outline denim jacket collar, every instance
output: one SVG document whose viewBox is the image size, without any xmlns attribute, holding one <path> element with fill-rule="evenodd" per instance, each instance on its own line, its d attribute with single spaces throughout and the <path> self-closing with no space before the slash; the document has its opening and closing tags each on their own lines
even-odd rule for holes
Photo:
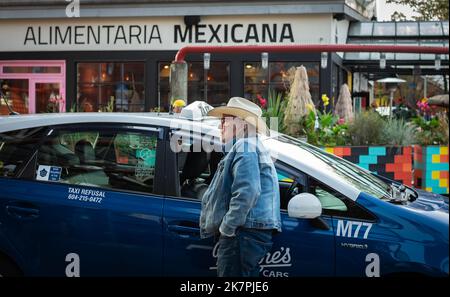
<svg viewBox="0 0 450 297">
<path fill-rule="evenodd" d="M 233 138 L 224 144 L 222 144 L 222 150 L 225 156 L 228 152 L 230 152 L 234 144 L 236 143 L 237 139 L 238 138 L 234 137 Z"/>
</svg>

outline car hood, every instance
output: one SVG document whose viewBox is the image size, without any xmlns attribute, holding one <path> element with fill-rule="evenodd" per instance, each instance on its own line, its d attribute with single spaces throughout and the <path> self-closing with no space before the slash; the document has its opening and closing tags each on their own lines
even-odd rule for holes
<svg viewBox="0 0 450 297">
<path fill-rule="evenodd" d="M 448 197 L 428 192 L 422 190 L 416 189 L 418 194 L 418 198 L 412 202 L 410 202 L 405 205 L 400 206 L 404 208 L 422 215 L 426 216 L 444 223 L 448 225 L 449 223 L 449 201 Z"/>
</svg>

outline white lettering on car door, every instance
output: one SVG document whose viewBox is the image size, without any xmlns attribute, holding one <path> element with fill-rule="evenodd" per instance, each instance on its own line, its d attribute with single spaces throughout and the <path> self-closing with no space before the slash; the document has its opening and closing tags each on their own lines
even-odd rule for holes
<svg viewBox="0 0 450 297">
<path fill-rule="evenodd" d="M 372 227 L 372 223 L 360 222 L 350 221 L 338 220 L 337 224 L 337 228 L 336 235 L 337 236 L 352 238 L 359 238 L 359 236 L 361 228 L 366 228 L 363 237 L 363 239 L 367 239 L 369 235 L 370 231 Z M 353 229 L 353 227 L 354 226 L 357 228 Z"/>
</svg>

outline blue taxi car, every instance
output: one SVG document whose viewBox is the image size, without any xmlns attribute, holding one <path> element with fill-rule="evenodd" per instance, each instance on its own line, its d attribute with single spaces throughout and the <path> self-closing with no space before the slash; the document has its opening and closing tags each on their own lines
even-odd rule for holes
<svg viewBox="0 0 450 297">
<path fill-rule="evenodd" d="M 0 117 L 0 276 L 216 276 L 217 246 L 213 239 L 199 239 L 200 202 L 222 156 L 221 152 L 210 147 L 220 147 L 218 120 L 206 117 L 199 118 L 168 114 L 69 113 Z M 349 162 L 298 140 L 273 132 L 270 137 L 263 137 L 263 142 L 273 156 L 280 183 L 282 232 L 275 236 L 273 249 L 260 261 L 260 275 L 266 277 L 319 276 L 357 276 L 368 277 L 402 275 L 449 276 L 449 229 L 448 198 L 404 186 L 376 175 Z"/>
</svg>

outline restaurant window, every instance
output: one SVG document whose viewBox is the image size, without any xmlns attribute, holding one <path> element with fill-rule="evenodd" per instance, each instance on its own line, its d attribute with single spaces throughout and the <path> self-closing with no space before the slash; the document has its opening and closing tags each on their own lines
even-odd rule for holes
<svg viewBox="0 0 450 297">
<path fill-rule="evenodd" d="M 302 65 L 307 69 L 310 91 L 313 100 L 316 105 L 319 101 L 319 63 L 287 62 L 270 62 L 268 69 L 263 69 L 261 66 L 261 62 L 244 62 L 244 97 L 255 102 L 258 95 L 267 98 L 269 90 L 273 90 L 277 93 L 288 95 L 290 89 L 289 72 Z"/>
<path fill-rule="evenodd" d="M 115 62 L 106 62 L 104 63 L 77 63 L 77 110 L 86 112 L 97 111 L 112 111 L 135 112 L 140 112 L 144 111 L 145 101 L 145 89 L 144 85 L 145 79 L 145 62 L 129 62 L 125 63 Z"/>
<path fill-rule="evenodd" d="M 209 71 L 203 68 L 203 62 L 193 62 L 188 64 L 188 102 L 190 103 L 196 101 L 204 101 L 213 106 L 218 106 L 227 102 L 229 98 L 229 91 L 230 87 L 229 78 L 229 63 L 225 62 L 211 62 Z M 170 103 L 170 87 L 169 83 L 170 69 L 170 62 L 159 62 L 159 69 L 158 92 L 158 105 L 162 111 L 169 111 Z"/>
<path fill-rule="evenodd" d="M 27 114 L 55 112 L 62 112 L 66 111 L 65 93 L 65 61 L 59 60 L 19 60 L 17 61 L 0 61 L 0 115 L 7 115 L 13 111 L 22 114 Z"/>
</svg>

